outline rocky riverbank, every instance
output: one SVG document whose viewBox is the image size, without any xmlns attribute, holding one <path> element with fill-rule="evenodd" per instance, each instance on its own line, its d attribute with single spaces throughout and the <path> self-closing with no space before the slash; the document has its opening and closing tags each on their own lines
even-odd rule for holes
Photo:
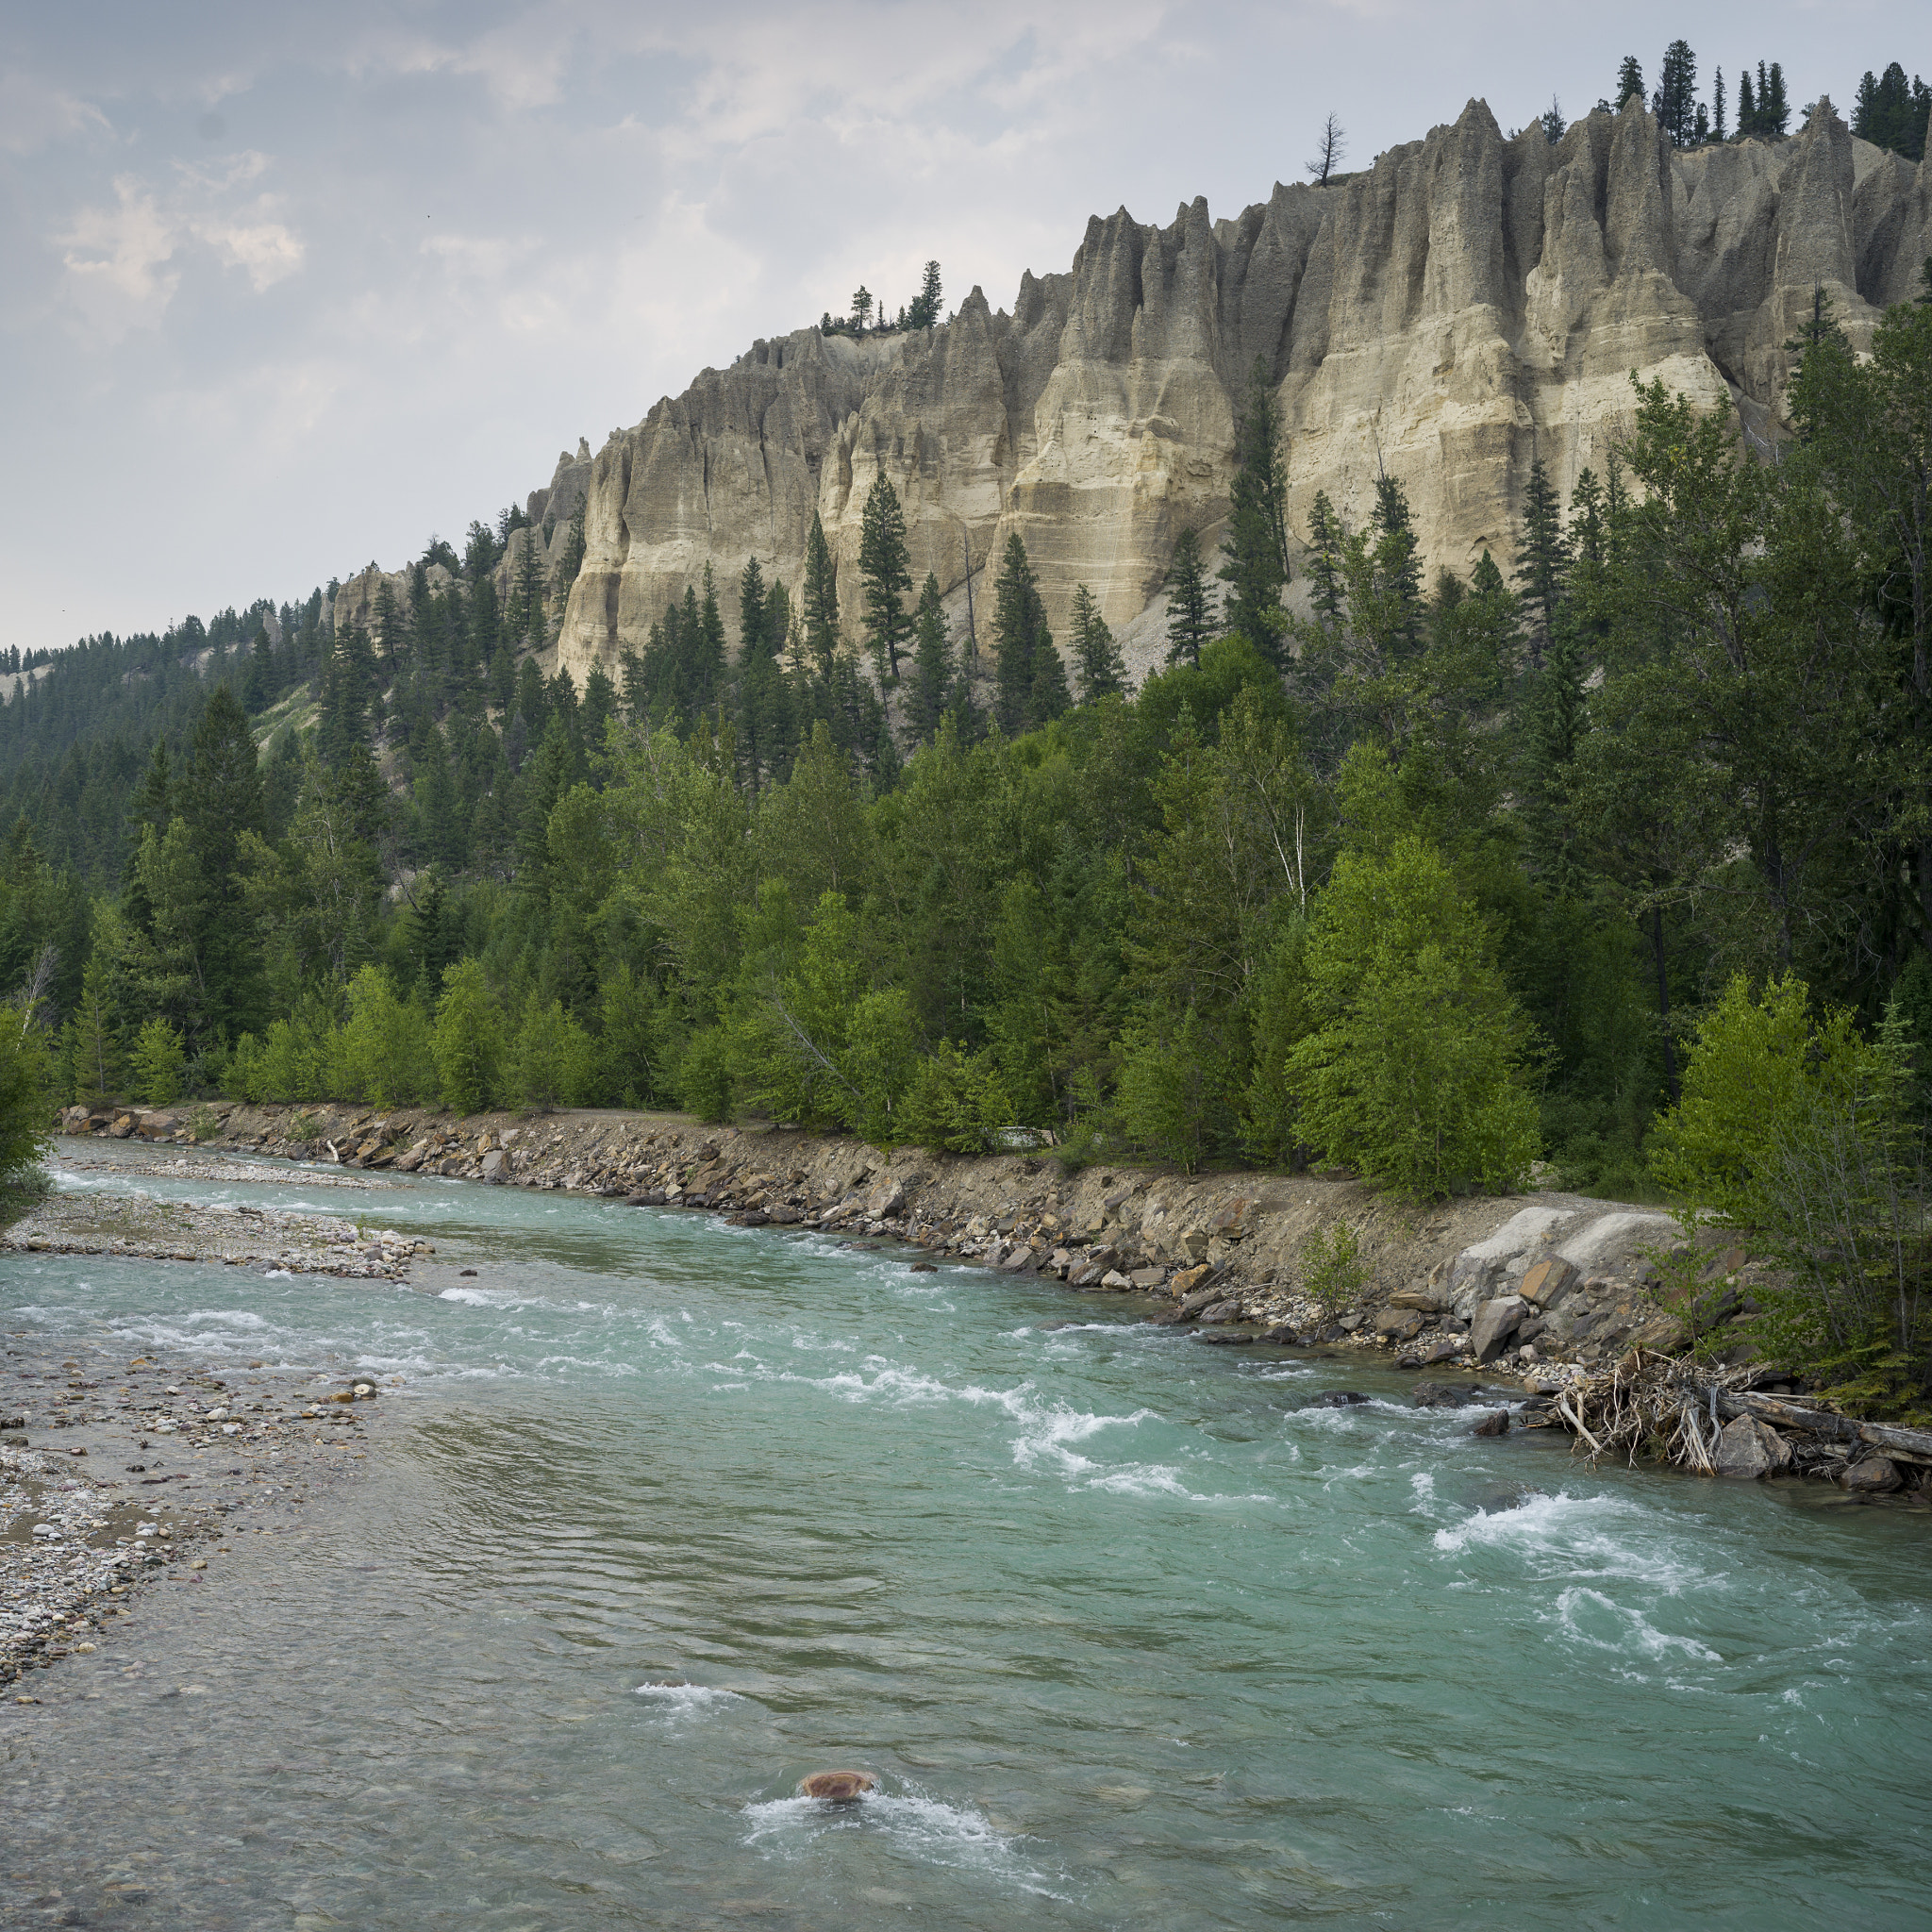
<svg viewBox="0 0 1932 1932">
<path fill-rule="evenodd" d="M 1248 1174 L 1186 1175 L 1117 1164 L 1066 1169 L 1047 1152 L 955 1158 L 774 1128 L 708 1127 L 679 1116 L 607 1111 L 458 1118 L 414 1110 L 219 1106 L 194 1124 L 205 1137 L 246 1152 L 311 1160 L 357 1174 L 418 1173 L 723 1213 L 743 1225 L 796 1226 L 904 1242 L 1004 1273 L 1052 1276 L 1083 1294 L 1151 1297 L 1154 1322 L 1191 1327 L 1204 1343 L 1236 1346 L 1263 1341 L 1356 1352 L 1399 1369 L 1508 1379 L 1553 1423 L 1581 1420 L 1587 1390 L 1628 1362 L 1672 1357 L 1689 1340 L 1678 1312 L 1660 1303 L 1658 1257 L 1682 1239 L 1661 1209 L 1548 1192 L 1416 1207 L 1384 1198 L 1347 1177 Z M 1699 1260 L 1696 1325 L 1716 1341 L 1702 1371 L 1729 1423 L 1707 1458 L 1713 1473 L 1742 1476 L 1809 1474 L 1842 1482 L 1857 1461 L 1840 1453 L 1844 1418 L 1803 1400 L 1791 1378 L 1756 1362 L 1747 1330 L 1763 1268 L 1742 1250 L 1711 1239 Z M 69 1133 L 186 1142 L 191 1128 L 178 1115 L 75 1111 L 62 1122 Z M 1869 1492 L 1916 1494 L 1932 1483 L 1932 1438 L 1897 1430 Z M 408 1264 L 365 1243 L 353 1265 Z M 1776 1420 L 1736 1405 L 1781 1402 Z"/>
<path fill-rule="evenodd" d="M 193 1586 L 213 1575 L 242 1536 L 287 1533 L 308 1505 L 345 1479 L 383 1424 L 382 1388 L 368 1376 L 296 1375 L 257 1364 L 219 1370 L 185 1355 L 126 1357 L 89 1341 L 53 1346 L 15 1335 L 8 1340 L 0 1386 L 0 1679 L 18 1702 L 34 1703 L 31 1674 L 67 1657 L 97 1657 L 99 1667 L 120 1668 L 142 1596 L 156 1588 Z"/>
</svg>

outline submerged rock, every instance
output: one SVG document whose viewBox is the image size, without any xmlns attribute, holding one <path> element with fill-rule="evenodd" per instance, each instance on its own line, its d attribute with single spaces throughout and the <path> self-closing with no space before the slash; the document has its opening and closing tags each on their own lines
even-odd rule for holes
<svg viewBox="0 0 1932 1932">
<path fill-rule="evenodd" d="M 1507 1409 L 1497 1409 L 1479 1418 L 1473 1426 L 1471 1433 L 1477 1437 L 1499 1437 L 1507 1434 L 1510 1426 L 1510 1419 Z"/>
<path fill-rule="evenodd" d="M 1350 1391 L 1325 1391 L 1314 1396 L 1307 1406 L 1310 1407 L 1337 1408 L 1366 1404 L 1370 1398 L 1366 1394 Z"/>
<path fill-rule="evenodd" d="M 1485 1391 L 1481 1384 L 1445 1384 L 1430 1381 L 1424 1381 L 1417 1384 L 1412 1393 L 1412 1406 L 1419 1407 L 1459 1408 L 1474 1405 L 1484 1399 Z"/>
<path fill-rule="evenodd" d="M 797 1790 L 799 1795 L 838 1804 L 853 1803 L 876 1789 L 876 1780 L 863 1772 L 842 1771 L 817 1772 L 800 1780 Z"/>
</svg>

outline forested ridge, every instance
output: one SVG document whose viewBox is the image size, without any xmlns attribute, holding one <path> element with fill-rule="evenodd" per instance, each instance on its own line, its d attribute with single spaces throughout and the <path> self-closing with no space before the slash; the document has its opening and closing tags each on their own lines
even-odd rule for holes
<svg viewBox="0 0 1932 1932">
<path fill-rule="evenodd" d="M 965 1148 L 1013 1124 L 1054 1129 L 1066 1153 L 1130 1150 L 1181 1163 L 1337 1161 L 1421 1194 L 1519 1183 L 1541 1159 L 1567 1185 L 1618 1191 L 1644 1186 L 1645 1138 L 1732 981 L 1804 983 L 1813 1011 L 1932 1040 L 1932 698 L 1924 537 L 1932 441 L 1932 307 L 1890 310 L 1861 363 L 1820 301 L 1788 395 L 1796 436 L 1770 460 L 1660 387 L 1639 391 L 1628 442 L 1560 504 L 1536 470 L 1515 560 L 1425 582 L 1401 487 L 1385 476 L 1369 525 L 1348 530 L 1322 498 L 1305 532 L 1285 527 L 1280 440 L 1260 372 L 1247 391 L 1224 547 L 1183 540 L 1171 576 L 1169 664 L 1134 691 L 1091 598 L 1056 641 L 1018 538 L 969 637 L 907 575 L 901 508 L 882 476 L 869 504 L 858 583 L 842 585 L 817 531 L 796 591 L 759 572 L 686 592 L 639 652 L 582 689 L 539 669 L 582 545 L 545 581 L 512 513 L 425 556 L 341 636 L 324 593 L 60 654 L 0 711 L 10 832 L 0 911 L 0 970 L 54 1046 L 61 1092 L 449 1103 L 670 1103 Z M 1307 579 L 1307 616 L 1283 601 L 1291 567 Z"/>
</svg>

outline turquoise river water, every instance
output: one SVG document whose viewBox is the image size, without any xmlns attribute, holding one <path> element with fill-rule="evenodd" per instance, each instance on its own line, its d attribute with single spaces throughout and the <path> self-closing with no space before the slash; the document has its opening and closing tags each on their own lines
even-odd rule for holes
<svg viewBox="0 0 1932 1932">
<path fill-rule="evenodd" d="M 0 1263 L 5 1329 L 400 1376 L 367 1477 L 300 1536 L 242 1538 L 178 1633 L 181 1685 L 156 1675 L 71 1703 L 8 1787 L 0 1860 L 32 1872 L 81 1834 L 99 1876 L 168 1873 L 173 1924 L 390 1928 L 1243 1926 L 1901 1927 L 1932 1924 L 1932 1540 L 1921 1516 L 1840 1505 L 1819 1488 L 1742 1486 L 1576 1463 L 1554 1431 L 1473 1440 L 1467 1417 L 1407 1407 L 1407 1379 L 1344 1361 L 1210 1346 L 1057 1288 L 959 1267 L 914 1274 L 907 1253 L 558 1194 L 423 1179 L 349 1194 L 265 1165 L 263 1184 L 223 1188 L 89 1172 L 62 1183 L 308 1207 L 427 1235 L 439 1252 L 408 1287 L 208 1267 L 13 1256 Z M 791 1795 L 801 1774 L 830 1765 L 874 1772 L 880 1795 L 836 1810 Z M 1352 1386 L 1377 1398 L 1353 1409 L 1310 1407 L 1319 1391 Z"/>
</svg>

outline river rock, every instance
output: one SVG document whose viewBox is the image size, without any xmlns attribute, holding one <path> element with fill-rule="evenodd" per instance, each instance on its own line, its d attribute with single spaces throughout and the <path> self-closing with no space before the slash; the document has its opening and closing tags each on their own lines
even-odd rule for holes
<svg viewBox="0 0 1932 1932">
<path fill-rule="evenodd" d="M 1413 1340 L 1420 1333 L 1423 1325 L 1423 1315 L 1419 1310 L 1391 1304 L 1377 1311 L 1373 1324 L 1375 1333 L 1398 1341 Z"/>
<path fill-rule="evenodd" d="M 1513 1294 L 1486 1301 L 1477 1312 L 1470 1336 L 1470 1345 L 1478 1362 L 1490 1362 L 1499 1355 L 1528 1311 L 1528 1305 Z"/>
<path fill-rule="evenodd" d="M 1507 1409 L 1497 1409 L 1479 1418 L 1473 1426 L 1471 1434 L 1477 1437 L 1499 1437 L 1507 1434 L 1511 1424 Z"/>
<path fill-rule="evenodd" d="M 508 1178 L 508 1157 L 503 1150 L 493 1149 L 483 1157 L 481 1166 L 481 1177 L 484 1181 L 494 1184 L 501 1184 Z"/>
<path fill-rule="evenodd" d="M 1474 1405 L 1484 1398 L 1485 1391 L 1480 1384 L 1444 1384 L 1433 1381 L 1424 1381 L 1417 1384 L 1412 1393 L 1412 1406 L 1419 1407 L 1459 1408 Z"/>
<path fill-rule="evenodd" d="M 1240 1321 L 1242 1312 L 1239 1303 L 1231 1300 L 1221 1300 L 1202 1309 L 1197 1319 L 1204 1326 Z"/>
<path fill-rule="evenodd" d="M 1754 1479 L 1781 1473 L 1790 1468 L 1792 1458 L 1790 1448 L 1780 1434 L 1753 1416 L 1743 1415 L 1725 1425 L 1719 1435 L 1715 1460 L 1719 1474 L 1742 1479 Z"/>
<path fill-rule="evenodd" d="M 876 1789 L 876 1779 L 861 1772 L 841 1770 L 816 1773 L 801 1779 L 797 1788 L 799 1795 L 839 1804 L 854 1802 Z"/>
<path fill-rule="evenodd" d="M 1324 1391 L 1312 1397 L 1307 1406 L 1310 1407 L 1338 1408 L 1366 1404 L 1370 1398 L 1365 1394 L 1349 1391 Z"/>
<path fill-rule="evenodd" d="M 1901 1487 L 1903 1479 L 1897 1465 L 1887 1457 L 1872 1456 L 1856 1462 L 1846 1469 L 1841 1478 L 1842 1486 L 1849 1491 L 1867 1494 L 1890 1492 Z"/>
</svg>

